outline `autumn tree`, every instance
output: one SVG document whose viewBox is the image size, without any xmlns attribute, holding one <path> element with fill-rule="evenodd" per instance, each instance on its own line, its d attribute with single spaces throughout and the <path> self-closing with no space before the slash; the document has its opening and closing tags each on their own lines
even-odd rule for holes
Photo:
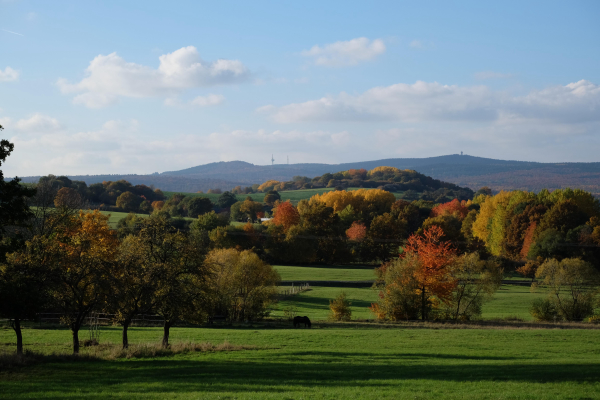
<svg viewBox="0 0 600 400">
<path fill-rule="evenodd" d="M 79 342 L 78 333 L 86 317 L 95 309 L 99 308 L 108 290 L 107 285 L 108 279 L 113 273 L 112 269 L 118 249 L 118 243 L 115 233 L 108 227 L 108 217 L 96 211 L 90 213 L 81 212 L 78 216 L 70 218 L 70 222 L 60 229 L 46 243 L 52 255 L 51 266 L 57 277 L 57 283 L 51 292 L 53 303 L 61 313 L 61 318 L 71 329 L 73 340 L 73 353 L 79 353 Z"/>
<path fill-rule="evenodd" d="M 56 208 L 62 208 L 64 207 L 73 209 L 77 209 L 81 208 L 83 204 L 83 200 L 81 196 L 78 191 L 72 188 L 66 187 L 62 187 L 57 193 L 54 202 Z"/>
<path fill-rule="evenodd" d="M 416 278 L 417 269 L 420 268 L 416 253 L 409 253 L 400 258 L 394 259 L 376 269 L 378 277 L 376 285 L 379 289 L 379 300 L 371 305 L 370 309 L 375 315 L 377 319 L 387 319 L 395 321 L 404 320 L 413 320 L 418 319 L 422 307 L 419 283 Z"/>
<path fill-rule="evenodd" d="M 284 231 L 287 231 L 291 227 L 298 224 L 300 220 L 300 215 L 297 209 L 288 201 L 278 204 L 274 211 L 273 223 L 284 226 Z"/>
<path fill-rule="evenodd" d="M 346 230 L 346 235 L 349 240 L 359 242 L 363 240 L 366 236 L 367 232 L 366 226 L 361 222 L 357 221 L 354 221 L 349 229 Z"/>
<path fill-rule="evenodd" d="M 446 203 L 440 204 L 434 207 L 431 212 L 431 217 L 436 217 L 446 215 L 451 215 L 462 221 L 467 215 L 469 211 L 466 205 L 466 201 L 462 201 L 462 202 L 457 199 L 453 199 L 452 201 Z"/>
<path fill-rule="evenodd" d="M 523 265 L 515 269 L 515 271 L 524 277 L 531 279 L 532 284 L 534 282 L 537 270 L 543 261 L 542 257 L 535 260 L 531 260 L 527 262 Z"/>
<path fill-rule="evenodd" d="M 263 208 L 261 203 L 253 201 L 249 196 L 240 205 L 239 212 L 249 220 L 254 221 L 258 218 L 258 214 L 262 212 Z"/>
<path fill-rule="evenodd" d="M 352 311 L 351 310 L 351 303 L 347 296 L 345 292 L 341 292 L 335 299 L 329 301 L 330 315 L 330 319 L 337 321 L 347 321 L 351 320 Z"/>
<path fill-rule="evenodd" d="M 225 315 L 229 320 L 246 321 L 260 319 L 265 315 L 267 308 L 274 300 L 277 285 L 280 279 L 279 275 L 275 269 L 261 260 L 256 254 L 248 250 L 240 251 L 233 249 L 218 249 L 210 252 L 206 258 L 205 265 L 209 272 L 209 288 L 212 304 L 211 308 L 213 315 Z"/>
<path fill-rule="evenodd" d="M 437 226 L 433 226 L 424 231 L 422 235 L 413 235 L 408 239 L 403 255 L 413 254 L 418 265 L 414 275 L 418 285 L 418 290 L 421 300 L 421 317 L 423 320 L 428 319 L 428 312 L 432 304 L 437 301 L 444 303 L 450 301 L 452 293 L 457 284 L 456 280 L 451 274 L 451 266 L 456 256 L 455 252 L 450 242 L 441 240 L 444 234 L 441 228 Z"/>
<path fill-rule="evenodd" d="M 151 203 L 152 207 L 154 211 L 160 211 L 163 207 L 165 203 L 164 201 L 155 201 Z"/>
</svg>

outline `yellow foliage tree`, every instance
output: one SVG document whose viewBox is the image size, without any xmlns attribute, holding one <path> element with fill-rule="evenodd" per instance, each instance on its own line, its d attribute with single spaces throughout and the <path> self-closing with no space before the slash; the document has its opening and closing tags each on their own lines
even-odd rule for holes
<svg viewBox="0 0 600 400">
<path fill-rule="evenodd" d="M 81 212 L 76 216 L 72 216 L 66 224 L 57 229 L 56 235 L 52 236 L 45 244 L 52 256 L 50 261 L 51 265 L 57 276 L 57 283 L 52 292 L 53 301 L 61 314 L 62 321 L 68 325 L 72 333 L 74 354 L 79 352 L 79 342 L 78 333 L 85 319 L 91 311 L 100 306 L 101 302 L 110 289 L 106 287 L 107 277 L 112 275 L 112 269 L 118 249 L 118 241 L 114 231 L 109 230 L 108 217 L 97 211 L 90 213 Z"/>
</svg>

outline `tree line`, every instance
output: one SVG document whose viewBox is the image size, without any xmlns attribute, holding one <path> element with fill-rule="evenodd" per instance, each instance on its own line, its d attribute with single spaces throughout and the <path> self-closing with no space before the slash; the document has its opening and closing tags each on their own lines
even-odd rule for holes
<svg viewBox="0 0 600 400">
<path fill-rule="evenodd" d="M 184 321 L 192 323 L 204 322 L 211 315 L 222 315 L 231 320 L 255 320 L 264 317 L 275 297 L 279 274 L 250 250 L 210 248 L 204 229 L 193 227 L 185 232 L 176 228 L 168 215 L 159 213 L 138 221 L 129 234 L 120 235 L 108 226 L 108 217 L 97 211 L 81 211 L 78 203 L 56 201 L 62 198 L 61 190 L 50 182 L 42 182 L 34 189 L 20 185 L 18 178 L 6 182 L 0 169 L 0 316 L 9 319 L 17 339 L 17 353 L 23 353 L 22 321 L 35 318 L 39 312 L 56 312 L 72 332 L 74 354 L 79 352 L 79 332 L 86 319 L 92 311 L 102 311 L 114 315 L 113 323 L 122 326 L 122 347 L 128 347 L 128 328 L 138 314 L 154 313 L 163 319 L 163 345 L 168 346 L 170 328 L 175 324 Z M 0 143 L 0 166 L 13 150 L 13 145 L 3 139 Z"/>
</svg>

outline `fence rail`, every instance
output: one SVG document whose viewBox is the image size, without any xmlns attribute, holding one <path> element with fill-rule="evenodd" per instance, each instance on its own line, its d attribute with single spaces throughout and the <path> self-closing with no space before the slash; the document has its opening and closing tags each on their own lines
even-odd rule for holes
<svg viewBox="0 0 600 400">
<path fill-rule="evenodd" d="M 291 289 L 287 289 L 280 291 L 279 295 L 283 297 L 295 295 L 305 291 L 307 291 L 311 289 L 311 287 L 309 283 L 302 283 L 298 285 L 294 286 L 293 282 L 290 288 Z"/>
</svg>

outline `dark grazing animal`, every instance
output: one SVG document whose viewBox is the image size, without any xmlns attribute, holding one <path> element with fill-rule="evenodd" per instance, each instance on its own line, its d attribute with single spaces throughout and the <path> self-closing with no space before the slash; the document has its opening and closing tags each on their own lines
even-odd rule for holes
<svg viewBox="0 0 600 400">
<path fill-rule="evenodd" d="M 296 316 L 293 321 L 294 327 L 295 328 L 297 328 L 299 325 L 304 324 L 306 328 L 311 328 L 311 323 L 310 319 L 306 316 L 300 317 L 302 316 Z"/>
</svg>

